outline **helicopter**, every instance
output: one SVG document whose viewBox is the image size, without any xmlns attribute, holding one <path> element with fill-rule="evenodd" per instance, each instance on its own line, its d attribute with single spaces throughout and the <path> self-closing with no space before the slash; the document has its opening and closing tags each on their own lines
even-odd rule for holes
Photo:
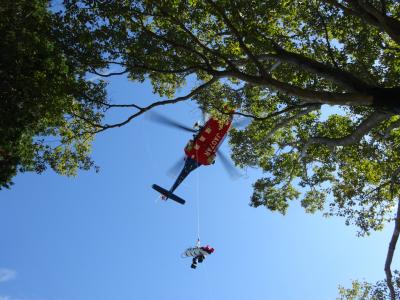
<svg viewBox="0 0 400 300">
<path fill-rule="evenodd" d="M 232 167 L 227 158 L 221 153 L 218 150 L 232 125 L 233 116 L 233 112 L 231 112 L 226 120 L 222 121 L 214 117 L 210 117 L 201 127 L 198 121 L 193 128 L 198 128 L 197 130 L 180 124 L 161 115 L 157 115 L 158 122 L 177 128 L 194 133 L 193 137 L 187 144 L 184 149 L 185 154 L 184 165 L 182 169 L 171 188 L 168 190 L 163 188 L 156 184 L 152 184 L 152 188 L 161 194 L 161 199 L 165 200 L 170 199 L 182 205 L 187 201 L 173 193 L 177 188 L 192 171 L 199 167 L 214 164 L 217 153 L 221 157 L 221 161 L 231 174 L 233 172 L 228 170 Z"/>
</svg>

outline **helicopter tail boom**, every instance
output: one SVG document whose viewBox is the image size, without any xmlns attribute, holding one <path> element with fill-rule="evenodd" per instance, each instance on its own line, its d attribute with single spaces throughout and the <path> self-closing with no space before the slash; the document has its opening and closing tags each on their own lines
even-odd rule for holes
<svg viewBox="0 0 400 300">
<path fill-rule="evenodd" d="M 185 204 L 185 200 L 184 200 L 171 192 L 153 183 L 152 188 L 155 190 L 160 193 L 164 196 L 167 198 L 165 199 L 170 199 L 179 203 L 183 205 Z"/>
</svg>

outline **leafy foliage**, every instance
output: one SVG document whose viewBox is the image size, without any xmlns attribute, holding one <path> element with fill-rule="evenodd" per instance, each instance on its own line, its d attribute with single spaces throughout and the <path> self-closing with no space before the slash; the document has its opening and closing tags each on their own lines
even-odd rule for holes
<svg viewBox="0 0 400 300">
<path fill-rule="evenodd" d="M 2 38 L 0 42 L 0 79 L 1 85 L 0 104 L 0 187 L 9 187 L 13 176 L 19 171 L 34 171 L 41 174 L 49 164 L 58 173 L 73 176 L 78 168 L 89 169 L 93 164 L 89 156 L 93 127 L 89 124 L 99 122 L 102 116 L 100 106 L 88 99 L 103 100 L 105 97 L 104 84 L 87 81 L 84 77 L 85 70 L 77 66 L 60 48 L 53 25 L 57 21 L 47 8 L 48 1 L 37 0 L 33 1 L 5 1 L 0 8 L 0 31 Z M 50 139 L 57 139 L 53 143 Z"/>
<path fill-rule="evenodd" d="M 90 142 L 96 132 L 122 126 L 154 106 L 183 101 L 192 97 L 207 111 L 222 116 L 227 105 L 253 121 L 245 130 L 231 130 L 231 142 L 235 163 L 242 167 L 259 167 L 265 172 L 265 177 L 255 182 L 251 205 L 257 207 L 262 205 L 285 214 L 290 200 L 299 199 L 307 212 L 325 211 L 325 215 L 339 215 L 360 228 L 359 234 L 381 229 L 384 223 L 392 218 L 391 213 L 398 194 L 399 157 L 399 117 L 400 74 L 399 5 L 396 1 L 374 2 L 328 1 L 166 1 L 113 1 L 65 0 L 65 9 L 51 14 L 46 7 L 47 1 L 37 1 L 29 3 L 17 2 L 2 9 L 2 64 L 4 116 L 1 126 L 4 140 L 1 146 L 2 184 L 7 184 L 19 165 L 20 170 L 43 171 L 48 164 L 59 173 L 71 175 L 79 168 L 87 169 L 93 164 L 89 158 Z M 101 77 L 126 73 L 130 79 L 139 81 L 150 80 L 155 93 L 170 99 L 143 108 L 133 104 L 123 105 L 106 103 L 104 84 L 84 80 L 88 71 Z M 103 110 L 117 107 L 133 107 L 139 111 L 117 124 L 102 124 Z M 197 79 L 199 85 L 186 97 L 172 99 L 175 91 L 187 83 Z M 60 145 L 53 147 L 48 144 L 48 135 L 60 138 Z M 107 75 L 101 72 L 113 64 L 121 70 Z M 322 104 L 340 106 L 339 113 L 328 108 L 321 114 Z"/>
<path fill-rule="evenodd" d="M 89 156 L 90 143 L 96 133 L 121 126 L 156 106 L 195 99 L 204 110 L 224 118 L 228 109 L 235 109 L 235 113 L 253 120 L 244 130 L 232 129 L 230 136 L 234 162 L 239 166 L 260 168 L 265 175 L 255 182 L 251 205 L 264 207 L 285 214 L 290 201 L 299 200 L 307 213 L 323 211 L 326 216 L 336 215 L 344 217 L 347 224 L 357 224 L 360 236 L 382 228 L 384 223 L 393 218 L 392 211 L 399 198 L 400 180 L 400 4 L 397 0 L 375 1 L 326 0 L 312 1 L 269 0 L 197 0 L 174 1 L 134 0 L 115 1 L 64 0 L 64 8 L 51 14 L 44 0 L 25 1 L 19 0 L 0 7 L 1 56 L 0 157 L 0 186 L 8 186 L 17 170 L 42 172 L 48 164 L 59 174 L 73 175 L 78 168 L 87 169 L 94 165 Z M 107 103 L 104 83 L 88 81 L 85 76 L 90 73 L 100 77 L 126 74 L 130 80 L 142 82 L 149 79 L 155 93 L 167 98 L 143 107 L 134 104 Z M 128 118 L 113 124 L 104 123 L 104 111 L 124 107 L 136 110 Z M 373 286 L 357 283 L 348 294 L 348 298 L 360 292 L 370 296 Z M 184 96 L 173 98 L 177 89 L 194 82 L 191 92 Z M 48 137 L 58 137 L 60 144 L 53 147 Z M 105 75 L 104 69 L 119 69 Z M 392 287 L 391 298 L 395 297 Z M 397 241 L 395 233 L 392 240 Z"/>
<path fill-rule="evenodd" d="M 339 285 L 339 292 L 340 298 L 337 298 L 337 300 L 387 300 L 391 299 L 389 291 L 385 281 L 379 281 L 373 284 L 366 282 L 361 282 L 357 280 L 352 282 L 352 287 L 347 289 Z M 397 294 L 400 294 L 400 279 L 398 271 L 394 271 L 394 280 L 396 283 L 395 288 Z"/>
<path fill-rule="evenodd" d="M 399 122 L 400 69 L 399 65 L 400 37 L 399 5 L 397 1 L 279 1 L 275 0 L 261 1 L 149 1 L 145 0 L 111 1 L 67 0 L 65 13 L 59 14 L 72 39 L 78 42 L 80 54 L 93 51 L 103 58 L 89 63 L 93 71 L 111 64 L 116 65 L 133 80 L 150 80 L 156 93 L 171 99 L 176 90 L 195 79 L 199 84 L 189 96 L 197 100 L 202 108 L 214 114 L 223 115 L 226 105 L 237 109 L 237 113 L 251 118 L 253 122 L 245 130 L 232 130 L 230 142 L 233 150 L 233 159 L 238 166 L 261 168 L 266 175 L 255 183 L 251 204 L 286 213 L 290 200 L 299 199 L 307 212 L 325 211 L 325 215 L 337 215 L 345 217 L 347 224 L 354 223 L 359 227 L 359 235 L 381 229 L 384 223 L 392 218 L 391 212 L 398 196 L 399 154 Z M 101 125 L 103 130 L 120 126 L 147 110 L 133 105 L 139 111 L 126 120 L 113 125 Z M 153 104 L 160 105 L 185 100 L 185 97 Z M 335 111 L 329 107 L 321 111 L 322 104 L 336 105 L 339 109 Z M 77 39 L 83 34 L 85 38 L 84 44 Z"/>
</svg>

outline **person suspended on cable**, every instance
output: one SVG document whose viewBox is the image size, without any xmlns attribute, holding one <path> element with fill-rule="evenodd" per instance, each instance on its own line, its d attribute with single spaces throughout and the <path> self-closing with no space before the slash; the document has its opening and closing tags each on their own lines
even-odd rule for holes
<svg viewBox="0 0 400 300">
<path fill-rule="evenodd" d="M 186 257 L 193 257 L 192 260 L 191 268 L 196 269 L 197 265 L 197 263 L 202 263 L 206 256 L 210 255 L 214 252 L 214 248 L 210 247 L 209 245 L 201 247 L 199 241 L 198 241 L 196 246 L 194 247 L 189 248 L 184 252 L 183 256 Z"/>
</svg>

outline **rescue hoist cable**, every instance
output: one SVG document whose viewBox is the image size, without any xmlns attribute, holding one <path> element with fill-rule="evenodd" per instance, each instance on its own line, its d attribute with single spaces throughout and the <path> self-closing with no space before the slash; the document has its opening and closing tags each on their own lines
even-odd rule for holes
<svg viewBox="0 0 400 300">
<path fill-rule="evenodd" d="M 200 208 L 199 193 L 200 195 L 199 186 L 199 175 L 197 171 L 196 174 L 196 207 L 197 227 L 197 237 L 196 244 L 195 248 L 190 248 L 187 250 L 186 251 L 195 249 L 200 248 L 201 244 L 200 239 Z M 181 258 L 185 258 L 189 255 L 185 252 L 181 254 Z M 195 153 L 196 157 L 196 161 L 198 161 L 197 150 Z"/>
<path fill-rule="evenodd" d="M 196 203 L 197 221 L 197 240 L 199 245 L 200 243 L 200 211 L 199 194 L 200 194 L 199 187 L 199 174 L 200 173 L 196 172 Z M 198 162 L 197 152 L 196 150 L 196 159 Z"/>
</svg>

